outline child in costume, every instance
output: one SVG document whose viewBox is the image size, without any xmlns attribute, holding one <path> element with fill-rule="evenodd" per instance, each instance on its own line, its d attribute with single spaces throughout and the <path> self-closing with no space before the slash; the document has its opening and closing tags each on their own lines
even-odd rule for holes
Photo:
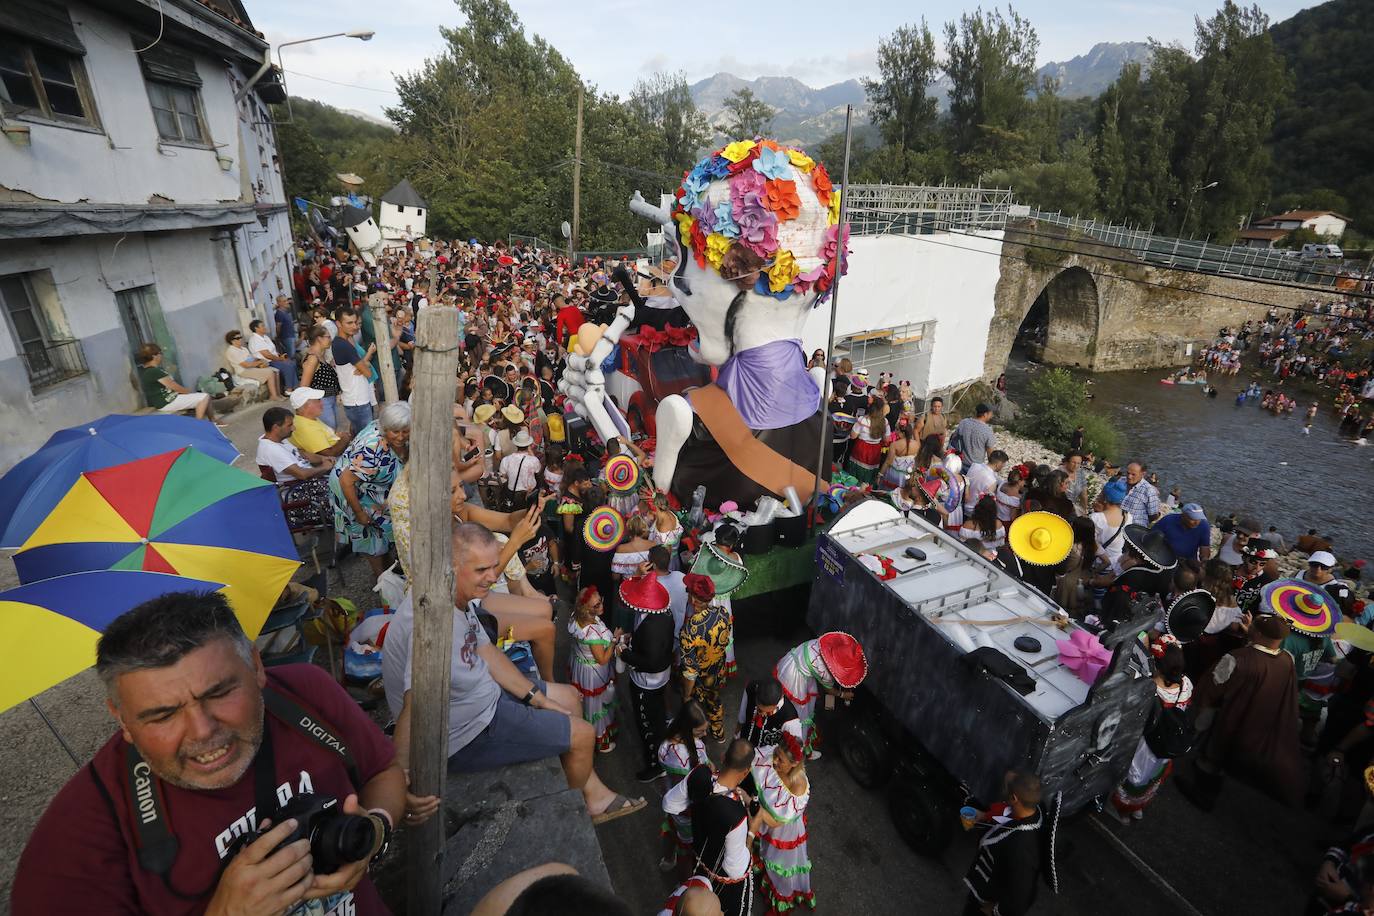
<svg viewBox="0 0 1374 916">
<path fill-rule="evenodd" d="M 658 748 L 658 761 L 666 775 L 660 780 L 660 788 L 664 795 L 699 764 L 711 766 L 703 740 L 708 728 L 707 718 L 700 705 L 695 702 L 689 701 L 684 703 L 668 729 L 667 737 Z M 670 871 L 676 866 L 678 859 L 692 860 L 692 830 L 690 813 L 667 815 L 660 830 L 664 841 L 664 853 L 659 865 L 661 871 Z"/>
<path fill-rule="evenodd" d="M 569 658 L 569 681 L 582 697 L 583 716 L 596 730 L 598 751 L 604 753 L 614 750 L 617 730 L 614 675 L 612 664 L 614 653 L 613 634 L 601 620 L 605 603 L 595 588 L 587 587 L 579 594 L 567 629 L 573 640 Z"/>
</svg>

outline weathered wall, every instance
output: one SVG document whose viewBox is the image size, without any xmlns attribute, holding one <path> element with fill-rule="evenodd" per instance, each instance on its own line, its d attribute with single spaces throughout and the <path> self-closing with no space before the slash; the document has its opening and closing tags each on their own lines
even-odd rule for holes
<svg viewBox="0 0 1374 916">
<path fill-rule="evenodd" d="M 0 472 L 34 451 L 56 430 L 111 413 L 134 411 L 144 406 L 134 371 L 133 356 L 115 297 L 117 290 L 154 285 L 176 365 L 168 367 L 186 387 L 194 387 L 197 379 L 222 365 L 225 331 L 240 326 L 242 295 L 226 233 L 202 230 L 170 233 L 131 234 L 125 238 L 102 236 L 38 242 L 9 241 L 0 247 L 0 275 L 36 272 L 35 294 L 41 300 L 56 296 L 45 304 L 45 311 L 66 335 L 78 340 L 89 371 L 85 375 L 33 390 L 9 329 L 0 332 Z"/>
<path fill-rule="evenodd" d="M 1189 344 L 1195 349 L 1213 341 L 1219 328 L 1262 316 L 1269 306 L 1302 307 L 1312 295 L 1310 291 L 1230 277 L 1199 274 L 1119 260 L 1127 254 L 1120 249 L 1069 237 L 1051 227 L 1008 225 L 982 374 L 990 380 L 1003 370 L 1020 325 L 1042 291 L 1048 291 L 1050 309 L 1045 361 L 1102 371 L 1186 364 Z"/>
</svg>

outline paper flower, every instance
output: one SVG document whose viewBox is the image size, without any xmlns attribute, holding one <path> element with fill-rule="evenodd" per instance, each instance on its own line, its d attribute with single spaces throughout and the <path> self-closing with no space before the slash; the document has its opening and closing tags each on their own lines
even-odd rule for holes
<svg viewBox="0 0 1374 916">
<path fill-rule="evenodd" d="M 718 154 L 714 154 L 701 161 L 698 166 L 703 169 L 703 174 L 713 179 L 726 178 L 729 172 L 730 161 Z"/>
<path fill-rule="evenodd" d="M 814 160 L 802 151 L 794 149 L 788 149 L 787 152 L 791 164 L 804 173 L 809 173 L 814 168 L 815 164 Z"/>
<path fill-rule="evenodd" d="M 732 211 L 732 201 L 724 200 L 715 205 L 714 218 L 714 227 L 716 232 L 730 239 L 735 239 L 739 237 L 739 228 L 734 219 Z"/>
<path fill-rule="evenodd" d="M 830 206 L 833 187 L 827 171 L 823 165 L 818 165 L 810 173 L 813 187 L 823 205 Z"/>
<path fill-rule="evenodd" d="M 777 217 L 767 209 L 757 194 L 751 193 L 740 199 L 734 200 L 732 212 L 740 231 L 740 241 L 761 257 L 769 258 L 777 245 Z"/>
<path fill-rule="evenodd" d="M 785 289 L 796 277 L 800 271 L 791 250 L 781 249 L 776 254 L 773 262 L 767 272 L 771 292 L 779 292 Z"/>
<path fill-rule="evenodd" d="M 1083 629 L 1077 629 L 1071 635 L 1070 639 L 1056 641 L 1061 663 L 1086 683 L 1092 686 L 1111 661 L 1112 653 L 1102 645 L 1096 636 Z"/>
<path fill-rule="evenodd" d="M 754 140 L 739 140 L 726 145 L 718 154 L 731 163 L 738 163 L 744 160 L 757 146 Z"/>
<path fill-rule="evenodd" d="M 770 179 L 783 179 L 788 177 L 792 174 L 791 161 L 787 151 L 775 147 L 771 148 L 765 146 L 760 152 L 758 157 L 753 163 L 753 169 Z"/>
<path fill-rule="evenodd" d="M 758 294 L 771 297 L 780 301 L 786 300 L 796 291 L 794 286 L 788 285 L 777 291 L 772 290 L 767 273 L 761 273 L 755 282 L 754 291 Z"/>
<path fill-rule="evenodd" d="M 752 167 L 753 163 L 759 156 L 762 148 L 756 145 L 740 161 L 731 163 L 728 167 L 728 172 L 732 175 L 738 174 L 745 171 L 753 171 Z"/>
<path fill-rule="evenodd" d="M 690 235 L 690 242 L 692 251 L 698 266 L 704 269 L 707 263 L 706 258 L 706 235 L 698 221 L 693 220 Z"/>
<path fill-rule="evenodd" d="M 706 249 L 705 254 L 707 262 L 714 268 L 719 270 L 722 259 L 731 246 L 731 239 L 720 233 L 712 233 L 706 236 Z"/>
<path fill-rule="evenodd" d="M 729 183 L 732 199 L 742 198 L 751 193 L 758 194 L 761 198 L 764 193 L 768 180 L 763 174 L 751 168 L 738 174 Z"/>
<path fill-rule="evenodd" d="M 838 224 L 840 219 L 840 213 L 841 193 L 831 193 L 830 198 L 828 217 L 828 224 L 833 226 Z"/>
<path fill-rule="evenodd" d="M 686 245 L 690 245 L 692 228 L 695 223 L 695 219 L 690 214 L 683 212 L 679 212 L 675 216 L 679 224 L 679 233 L 681 244 Z"/>
<path fill-rule="evenodd" d="M 796 182 L 783 179 L 772 179 L 766 182 L 763 198 L 764 203 L 770 210 L 774 212 L 779 220 L 789 220 L 794 219 L 800 214 L 801 202 L 796 187 Z"/>
<path fill-rule="evenodd" d="M 692 208 L 691 213 L 697 225 L 701 227 L 702 232 L 708 234 L 714 231 L 717 217 L 714 207 L 709 200 L 703 199 L 696 207 Z"/>
</svg>

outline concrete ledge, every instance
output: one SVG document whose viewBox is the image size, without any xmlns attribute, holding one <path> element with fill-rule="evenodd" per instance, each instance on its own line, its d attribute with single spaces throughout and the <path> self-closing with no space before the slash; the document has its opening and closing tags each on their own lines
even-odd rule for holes
<svg viewBox="0 0 1374 916">
<path fill-rule="evenodd" d="M 458 822 L 458 829 L 448 840 L 445 856 L 444 916 L 464 916 L 498 883 L 527 868 L 553 861 L 568 863 L 586 878 L 609 887 L 610 883 L 594 829 L 580 792 L 568 788 L 556 757 L 483 773 L 449 776 L 445 808 Z"/>
</svg>

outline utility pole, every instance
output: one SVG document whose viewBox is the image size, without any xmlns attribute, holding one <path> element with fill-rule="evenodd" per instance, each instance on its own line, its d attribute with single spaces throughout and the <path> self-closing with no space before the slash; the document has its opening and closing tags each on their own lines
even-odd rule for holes
<svg viewBox="0 0 1374 916">
<path fill-rule="evenodd" d="M 580 197 L 580 180 L 582 160 L 583 102 L 583 88 L 579 85 L 576 120 L 573 183 L 572 223 L 569 243 L 570 247 L 570 262 L 577 250 L 579 235 Z"/>
<path fill-rule="evenodd" d="M 454 577 L 452 565 L 451 494 L 453 407 L 457 391 L 458 345 L 458 311 L 455 307 L 431 305 L 418 313 L 414 366 L 414 405 L 408 469 L 412 491 L 413 661 L 410 769 L 411 792 L 444 798 L 447 767 L 449 689 L 454 599 Z M 420 827 L 411 829 L 407 850 L 407 912 L 424 916 L 441 913 L 446 819 L 442 810 Z"/>
<path fill-rule="evenodd" d="M 369 295 L 368 303 L 377 351 L 378 367 L 382 383 L 385 403 L 389 404 L 398 400 L 397 382 L 394 365 L 392 360 L 389 317 L 386 306 L 386 294 L 381 292 Z"/>
</svg>

